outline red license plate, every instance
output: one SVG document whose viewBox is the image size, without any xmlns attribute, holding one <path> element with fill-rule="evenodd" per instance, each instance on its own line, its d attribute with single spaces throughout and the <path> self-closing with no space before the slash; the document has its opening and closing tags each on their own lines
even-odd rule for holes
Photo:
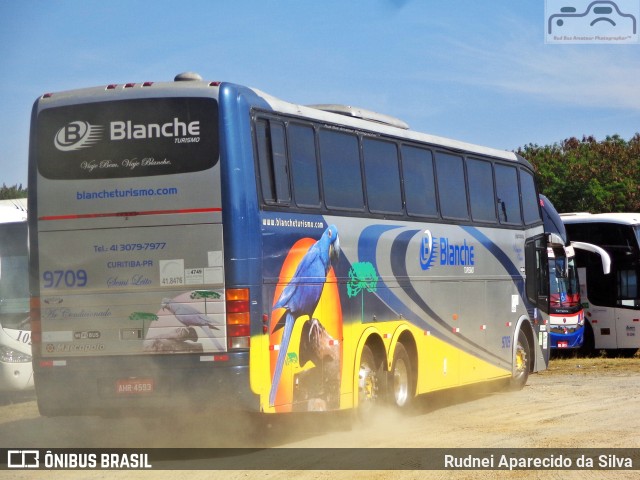
<svg viewBox="0 0 640 480">
<path fill-rule="evenodd" d="M 151 378 L 129 378 L 125 379 L 120 379 L 116 381 L 115 387 L 117 395 L 136 395 L 153 393 L 154 389 L 154 380 Z"/>
</svg>

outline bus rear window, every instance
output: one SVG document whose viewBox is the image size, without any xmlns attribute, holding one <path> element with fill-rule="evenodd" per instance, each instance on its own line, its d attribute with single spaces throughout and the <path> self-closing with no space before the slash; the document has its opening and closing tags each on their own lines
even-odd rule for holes
<svg viewBox="0 0 640 480">
<path fill-rule="evenodd" d="M 37 158 L 38 170 L 45 178 L 61 180 L 119 178 L 175 174 L 207 170 L 218 162 L 218 104 L 213 98 L 176 98 L 141 99 L 83 104 L 46 109 L 37 116 Z"/>
</svg>

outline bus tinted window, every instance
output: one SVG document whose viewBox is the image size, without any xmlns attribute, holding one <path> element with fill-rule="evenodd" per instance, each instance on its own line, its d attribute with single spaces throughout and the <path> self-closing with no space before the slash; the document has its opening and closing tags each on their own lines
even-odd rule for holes
<svg viewBox="0 0 640 480">
<path fill-rule="evenodd" d="M 495 168 L 498 209 L 499 218 L 501 223 L 514 224 L 521 224 L 522 220 L 520 210 L 520 204 L 517 175 L 517 171 L 515 167 L 498 164 L 496 164 Z"/>
<path fill-rule="evenodd" d="M 634 268 L 630 270 L 620 270 L 618 273 L 618 295 L 619 305 L 624 306 L 636 306 L 634 300 L 638 298 L 638 289 L 637 272 Z"/>
<path fill-rule="evenodd" d="M 368 204 L 371 211 L 387 213 L 402 213 L 402 203 L 396 144 L 372 139 L 364 139 L 363 144 L 364 162 Z"/>
<path fill-rule="evenodd" d="M 318 181 L 314 131 L 312 127 L 300 125 L 292 124 L 288 126 L 288 140 L 291 164 L 293 182 L 295 203 L 300 206 L 308 206 L 315 207 L 319 206 L 320 200 Z"/>
<path fill-rule="evenodd" d="M 285 204 L 289 202 L 290 198 L 287 169 L 284 130 L 284 125 L 278 122 L 269 122 L 265 120 L 259 120 L 256 125 L 261 185 L 265 202 Z"/>
<path fill-rule="evenodd" d="M 275 188 L 272 168 L 270 138 L 267 120 L 258 120 L 256 123 L 256 132 L 258 156 L 261 186 L 264 200 L 267 202 L 275 202 Z"/>
<path fill-rule="evenodd" d="M 436 197 L 435 183 L 433 171 L 433 157 L 431 151 L 406 145 L 402 147 L 402 164 L 407 213 L 410 215 L 414 215 L 436 217 L 438 213 Z"/>
<path fill-rule="evenodd" d="M 27 236 L 27 222 L 0 224 L 0 322 L 2 328 L 25 329 L 28 324 L 28 317 L 29 303 L 28 251 L 26 242 Z"/>
<path fill-rule="evenodd" d="M 444 218 L 455 219 L 468 219 L 469 215 L 468 213 L 466 189 L 462 157 L 441 152 L 436 152 L 436 167 L 439 199 L 441 212 Z"/>
<path fill-rule="evenodd" d="M 495 201 L 495 195 L 493 179 L 493 171 L 491 163 L 485 161 L 474 159 L 467 159 L 467 170 L 469 181 L 469 191 L 472 216 L 474 221 L 491 222 L 496 222 Z"/>
<path fill-rule="evenodd" d="M 341 209 L 364 210 L 364 205 L 361 170 L 360 165 L 358 140 L 355 135 L 331 130 L 321 130 L 319 138 L 324 196 L 327 207 Z"/>
<path fill-rule="evenodd" d="M 537 222 L 541 220 L 540 213 L 539 204 L 536 193 L 535 182 L 533 175 L 525 170 L 521 169 L 520 172 L 522 196 L 523 213 L 524 217 L 524 224 L 529 225 Z"/>
<path fill-rule="evenodd" d="M 288 203 L 290 199 L 289 183 L 288 174 L 284 124 L 272 121 L 270 125 L 273 168 L 276 191 L 276 198 L 278 203 Z"/>
</svg>

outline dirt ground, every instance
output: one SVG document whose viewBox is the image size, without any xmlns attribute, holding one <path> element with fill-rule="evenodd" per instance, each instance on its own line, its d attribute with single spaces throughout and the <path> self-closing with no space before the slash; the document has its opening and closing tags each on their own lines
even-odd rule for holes
<svg viewBox="0 0 640 480">
<path fill-rule="evenodd" d="M 371 422 L 351 425 L 344 416 L 310 415 L 269 418 L 269 423 L 258 430 L 250 428 L 256 420 L 211 413 L 177 417 L 160 421 L 89 417 L 51 418 L 40 417 L 34 400 L 0 406 L 0 448 L 135 448 L 158 447 L 205 448 L 221 447 L 370 448 L 394 447 L 407 448 L 640 448 L 640 357 L 630 359 L 553 359 L 548 371 L 531 376 L 523 390 L 515 392 L 480 389 L 460 389 L 454 392 L 433 394 L 419 398 L 412 412 L 404 413 L 382 407 Z M 151 471 L 0 471 L 1 478 L 30 479 L 221 479 L 232 480 L 293 478 L 306 480 L 317 479 L 461 479 L 466 478 L 617 479 L 638 478 L 640 472 L 595 470 L 569 471 L 426 471 L 422 470 L 368 471 L 260 471 L 155 470 Z M 292 458 L 291 467 L 295 468 L 303 459 Z"/>
</svg>

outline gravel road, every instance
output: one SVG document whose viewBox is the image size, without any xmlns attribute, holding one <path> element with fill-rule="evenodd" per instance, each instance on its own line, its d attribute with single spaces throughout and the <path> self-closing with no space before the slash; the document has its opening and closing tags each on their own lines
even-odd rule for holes
<svg viewBox="0 0 640 480">
<path fill-rule="evenodd" d="M 159 421 L 88 417 L 52 418 L 40 417 L 34 400 L 0 406 L 0 445 L 5 448 L 64 448 L 225 447 L 367 448 L 382 447 L 425 448 L 640 448 L 640 358 L 633 358 L 614 363 L 588 360 L 566 363 L 537 375 L 532 375 L 523 390 L 515 392 L 480 389 L 462 389 L 453 393 L 428 395 L 417 400 L 415 408 L 407 414 L 384 408 L 378 411 L 373 421 L 349 426 L 344 416 L 309 415 L 269 418 L 270 424 L 257 430 L 248 428 L 254 420 L 209 412 Z M 581 471 L 373 471 L 251 471 L 156 470 L 150 471 L 62 471 L 50 472 L 4 471 L 0 476 L 18 479 L 137 479 L 216 479 L 235 480 L 280 478 L 313 479 L 419 479 L 484 478 L 615 479 L 638 478 L 640 472 L 591 470 Z M 293 458 L 293 469 L 302 460 Z"/>
</svg>

